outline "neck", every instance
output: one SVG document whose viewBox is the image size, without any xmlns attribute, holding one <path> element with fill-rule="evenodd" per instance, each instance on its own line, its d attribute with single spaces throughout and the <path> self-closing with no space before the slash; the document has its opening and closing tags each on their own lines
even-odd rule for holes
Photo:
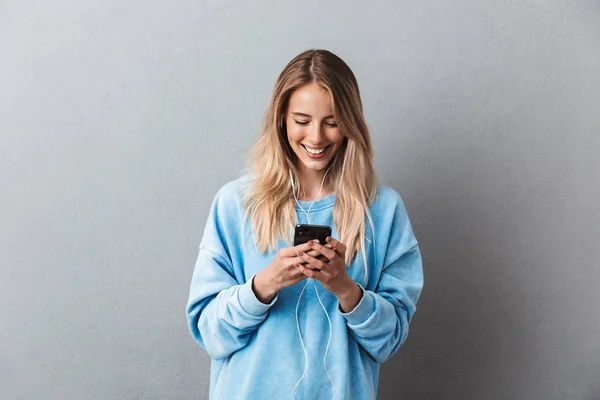
<svg viewBox="0 0 600 400">
<path fill-rule="evenodd" d="M 323 180 L 327 170 L 318 170 L 303 168 L 301 168 L 299 172 L 300 190 L 299 200 L 310 201 L 315 199 L 324 197 L 332 193 L 333 191 Z"/>
</svg>

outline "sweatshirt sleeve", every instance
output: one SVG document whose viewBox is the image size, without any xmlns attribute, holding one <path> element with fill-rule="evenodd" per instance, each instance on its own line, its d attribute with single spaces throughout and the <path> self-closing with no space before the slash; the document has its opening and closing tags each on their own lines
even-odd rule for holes
<svg viewBox="0 0 600 400">
<path fill-rule="evenodd" d="M 421 254 L 403 203 L 398 196 L 391 229 L 387 235 L 387 240 L 381 243 L 386 237 L 381 231 L 376 238 L 380 239 L 379 246 L 386 246 L 381 273 L 377 284 L 374 290 L 367 290 L 360 286 L 364 294 L 357 306 L 347 314 L 340 311 L 347 321 L 347 325 L 356 340 L 377 363 L 381 363 L 389 359 L 406 339 L 409 331 L 409 324 L 416 309 L 416 305 L 423 286 L 423 274 Z M 380 253 L 375 249 L 376 254 Z"/>
<path fill-rule="evenodd" d="M 233 247 L 228 244 L 236 240 L 232 236 L 239 230 L 238 221 L 231 221 L 227 219 L 236 219 L 237 211 L 233 206 L 234 202 L 223 197 L 223 188 L 217 195 L 212 205 L 201 242 L 190 288 L 190 292 L 186 310 L 189 327 L 193 338 L 205 349 L 211 358 L 216 359 L 225 358 L 247 345 L 252 334 L 265 319 L 271 306 L 276 302 L 277 295 L 269 305 L 259 301 L 252 290 L 253 277 L 242 283 L 236 275 L 230 255 Z"/>
</svg>

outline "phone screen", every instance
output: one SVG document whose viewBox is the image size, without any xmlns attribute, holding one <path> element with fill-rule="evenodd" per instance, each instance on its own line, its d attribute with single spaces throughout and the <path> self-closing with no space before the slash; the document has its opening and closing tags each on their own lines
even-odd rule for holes
<svg viewBox="0 0 600 400">
<path fill-rule="evenodd" d="M 311 240 L 318 239 L 320 244 L 326 244 L 326 237 L 331 236 L 332 231 L 331 227 L 323 225 L 318 225 L 298 224 L 295 228 L 294 242 L 294 246 L 305 243 Z"/>
</svg>

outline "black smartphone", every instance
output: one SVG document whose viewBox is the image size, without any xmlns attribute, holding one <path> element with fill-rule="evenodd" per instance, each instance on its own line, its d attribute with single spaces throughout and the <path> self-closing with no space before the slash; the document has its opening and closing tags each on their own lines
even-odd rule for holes
<svg viewBox="0 0 600 400">
<path fill-rule="evenodd" d="M 326 238 L 332 234 L 331 227 L 323 225 L 299 224 L 295 226 L 294 246 L 301 244 L 306 243 L 311 240 L 318 239 L 321 245 L 326 245 Z M 323 255 L 320 255 L 315 258 L 327 263 L 330 261 Z M 320 272 L 320 269 L 316 268 L 316 270 Z"/>
<path fill-rule="evenodd" d="M 318 239 L 321 245 L 326 245 L 326 237 L 331 236 L 332 231 L 331 227 L 323 225 L 298 224 L 295 228 L 294 242 L 294 246 L 305 243 L 311 240 Z"/>
</svg>

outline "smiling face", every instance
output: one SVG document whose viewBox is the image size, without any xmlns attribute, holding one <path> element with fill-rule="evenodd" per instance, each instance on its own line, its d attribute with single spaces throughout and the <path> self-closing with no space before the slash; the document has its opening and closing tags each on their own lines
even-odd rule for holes
<svg viewBox="0 0 600 400">
<path fill-rule="evenodd" d="M 329 91 L 316 83 L 310 83 L 295 90 L 290 97 L 285 116 L 288 142 L 299 160 L 299 170 L 306 175 L 312 175 L 316 172 L 318 173 L 325 169 L 343 143 L 344 137 L 337 125 L 333 115 L 333 102 Z"/>
</svg>

